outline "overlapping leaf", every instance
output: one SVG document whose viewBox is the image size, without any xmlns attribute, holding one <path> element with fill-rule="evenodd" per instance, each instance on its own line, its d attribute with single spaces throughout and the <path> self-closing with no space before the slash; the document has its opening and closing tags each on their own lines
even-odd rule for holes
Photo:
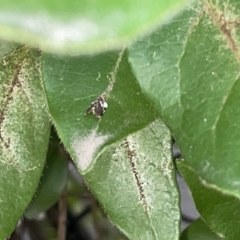
<svg viewBox="0 0 240 240">
<path fill-rule="evenodd" d="M 43 54 L 43 73 L 47 97 L 53 122 L 66 148 L 70 153 L 80 171 L 85 172 L 89 170 L 97 157 L 105 146 L 126 136 L 130 133 L 138 130 L 154 120 L 157 115 L 147 100 L 143 95 L 127 61 L 127 55 L 125 51 L 120 52 L 109 52 L 91 56 L 59 57 L 52 55 Z M 87 109 L 100 95 L 103 95 L 108 104 L 107 111 L 101 119 L 98 119 L 92 114 L 84 116 Z"/>
<path fill-rule="evenodd" d="M 99 158 L 91 171 L 84 176 L 91 189 L 107 212 L 114 224 L 118 226 L 129 239 L 150 240 L 155 239 L 162 240 L 179 239 L 179 223 L 180 219 L 178 190 L 175 183 L 175 172 L 171 156 L 171 138 L 168 130 L 159 119 L 138 132 L 131 135 L 122 141 L 108 148 Z"/>
<path fill-rule="evenodd" d="M 160 28 L 152 34 L 136 42 L 130 49 L 130 60 L 138 80 L 143 90 L 155 103 L 180 146 L 185 159 L 191 167 L 195 169 L 201 178 L 207 185 L 240 197 L 239 182 L 240 170 L 239 154 L 240 142 L 240 133 L 238 129 L 240 125 L 239 90 L 239 59 L 240 54 L 239 47 L 239 2 L 234 0 L 227 1 L 213 1 L 205 0 L 192 6 L 177 17 L 172 21 Z"/>
<path fill-rule="evenodd" d="M 171 160 L 170 139 L 168 130 L 160 122 L 156 122 L 140 132 L 133 135 L 121 143 L 110 147 L 108 145 L 142 128 L 156 119 L 155 111 L 141 92 L 128 64 L 126 51 L 121 52 L 109 52 L 94 56 L 60 57 L 49 55 L 43 55 L 43 71 L 46 91 L 53 122 L 65 146 L 72 156 L 79 170 L 83 174 L 91 189 L 100 201 L 112 220 L 127 236 L 142 239 L 159 239 L 159 235 L 164 239 L 177 239 L 179 222 L 178 195 L 175 183 L 174 171 Z M 104 95 L 108 104 L 108 108 L 102 118 L 98 119 L 92 114 L 85 116 L 86 109 L 99 95 Z M 102 153 L 103 148 L 107 149 Z"/>
<path fill-rule="evenodd" d="M 181 240 L 206 240 L 204 239 L 211 240 L 218 240 L 223 239 L 219 237 L 213 232 L 208 227 L 201 218 L 199 218 L 188 226 L 187 229 L 185 229 L 181 235 Z"/>
<path fill-rule="evenodd" d="M 239 212 L 240 204 L 240 200 L 233 196 L 224 194 L 215 189 L 210 188 L 206 185 L 204 181 L 201 181 L 195 171 L 192 169 L 183 161 L 177 165 L 179 170 L 190 189 L 192 193 L 193 198 L 199 213 L 209 227 L 213 231 L 220 237 L 224 239 L 237 239 L 240 234 L 240 227 L 239 218 L 240 210 Z"/>
<path fill-rule="evenodd" d="M 5 239 L 11 233 L 30 201 L 34 193 L 38 183 L 45 159 L 48 144 L 49 132 L 49 120 L 46 101 L 42 86 L 40 70 L 40 52 L 31 50 L 25 47 L 16 50 L 12 44 L 8 45 L 4 44 L 4 49 L 1 53 L 0 66 L 0 162 L 0 167 L 1 171 L 0 182 L 0 207 L 1 211 L 0 218 L 0 239 Z"/>
</svg>

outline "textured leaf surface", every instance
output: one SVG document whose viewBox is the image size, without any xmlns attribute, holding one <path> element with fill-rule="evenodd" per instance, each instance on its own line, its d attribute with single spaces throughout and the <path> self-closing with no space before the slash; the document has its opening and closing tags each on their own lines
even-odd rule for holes
<svg viewBox="0 0 240 240">
<path fill-rule="evenodd" d="M 165 122 L 170 128 L 179 145 L 185 159 L 191 167 L 195 169 L 201 178 L 207 185 L 225 192 L 240 196 L 240 164 L 239 160 L 240 134 L 239 128 L 240 124 L 239 91 L 239 65 L 240 61 L 239 40 L 239 1 L 233 0 L 227 1 L 215 1 L 201 0 L 198 5 L 194 5 L 170 22 L 166 24 L 150 35 L 136 42 L 130 49 L 130 60 L 138 80 L 144 92 L 153 100 L 160 111 Z"/>
<path fill-rule="evenodd" d="M 217 190 L 208 187 L 204 182 L 199 179 L 195 171 L 191 169 L 184 161 L 177 164 L 178 169 L 184 178 L 191 191 L 197 209 L 201 216 L 209 227 L 220 237 L 224 239 L 234 240 L 239 238 L 240 234 L 240 224 L 239 220 L 240 210 L 240 200 L 232 195 L 227 195 L 222 193 Z"/>
<path fill-rule="evenodd" d="M 127 53 L 123 52 L 110 52 L 92 56 L 60 57 L 52 55 L 43 55 L 43 74 L 49 106 L 52 118 L 61 139 L 73 158 L 79 170 L 83 172 L 88 171 L 92 164 L 94 159 L 98 156 L 105 146 L 126 136 L 130 133 L 138 130 L 154 120 L 156 116 L 155 112 L 143 95 L 127 61 Z M 109 105 L 106 112 L 102 118 L 98 119 L 92 114 L 84 116 L 87 109 L 100 95 L 104 95 L 106 100 Z"/>
<path fill-rule="evenodd" d="M 40 53 L 23 47 L 5 56 L 0 61 L 0 104 L 1 108 L 0 113 L 0 167 L 1 171 L 0 182 L 0 207 L 1 211 L 0 218 L 0 239 L 4 239 L 10 234 L 29 203 L 36 189 L 45 160 L 48 143 L 49 133 L 49 121 L 45 96 L 42 87 L 40 69 Z"/>
<path fill-rule="evenodd" d="M 88 0 L 62 0 L 61 2 L 54 0 L 49 1 L 47 0 L 21 0 L 23 1 L 14 0 L 10 1 L 6 0 L 1 0 L 0 5 L 0 37 L 10 40 L 19 41 L 23 43 L 27 43 L 31 42 L 35 46 L 39 46 L 45 50 L 58 52 L 85 53 L 93 52 L 111 48 L 119 47 L 135 37 L 140 33 L 148 31 L 162 20 L 168 18 L 184 6 L 187 0 L 151 0 L 147 1 L 125 0 L 117 0 L 113 1 L 105 0 L 92 1 Z"/>
<path fill-rule="evenodd" d="M 0 58 L 1 58 L 9 54 L 19 47 L 19 44 L 17 44 L 13 42 L 9 42 L 1 40 L 0 43 Z"/>
<path fill-rule="evenodd" d="M 173 239 L 179 239 L 179 224 L 180 218 L 178 193 L 175 181 L 175 173 L 171 155 L 171 140 L 169 131 L 161 121 L 157 120 L 138 132 L 131 135 L 122 141 L 108 148 L 98 159 L 92 170 L 85 175 L 90 188 L 109 215 L 114 224 L 118 226 L 129 239 L 149 240 L 154 239 L 168 240 Z"/>
<path fill-rule="evenodd" d="M 185 229 L 181 235 L 181 236 L 180 240 L 218 240 L 222 239 L 215 234 L 215 233 L 210 230 L 201 218 L 199 218 L 199 219 L 195 221 L 189 226 Z"/>
<path fill-rule="evenodd" d="M 63 191 L 66 186 L 68 172 L 68 168 L 67 161 L 64 157 L 64 150 L 60 146 L 60 141 L 57 136 L 54 130 L 52 129 L 50 138 L 50 142 L 48 151 L 45 165 L 40 179 L 38 188 L 36 191 L 35 195 L 30 204 L 25 212 L 24 216 L 30 219 L 34 218 L 40 213 L 47 211 L 52 205 L 56 203 Z"/>
</svg>

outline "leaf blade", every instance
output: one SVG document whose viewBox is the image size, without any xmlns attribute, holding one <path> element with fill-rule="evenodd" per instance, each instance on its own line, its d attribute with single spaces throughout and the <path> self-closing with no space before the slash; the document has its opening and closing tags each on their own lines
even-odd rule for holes
<svg viewBox="0 0 240 240">
<path fill-rule="evenodd" d="M 188 164 L 198 172 L 200 177 L 213 187 L 232 195 L 239 196 L 240 192 L 236 186 L 239 182 L 239 168 L 238 159 L 239 137 L 236 128 L 239 124 L 239 109 L 236 103 L 239 98 L 239 79 L 238 75 L 239 69 L 239 62 L 233 49 L 237 42 L 239 32 L 235 25 L 230 23 L 237 21 L 236 14 L 239 7 L 236 1 L 230 1 L 226 7 L 223 2 L 212 1 L 209 7 L 207 1 L 197 3 L 181 14 L 173 21 L 168 23 L 151 35 L 135 43 L 130 49 L 130 61 L 139 82 L 143 90 L 155 103 L 162 117 L 171 130 Z M 150 77 L 140 68 L 149 64 Z M 229 27 L 230 37 L 226 35 L 225 26 Z M 222 16 L 224 20 L 222 23 L 216 20 Z M 228 41 L 234 36 L 232 46 Z M 140 58 L 144 53 L 147 58 Z M 162 54 L 163 45 L 165 48 Z M 155 58 L 152 57 L 155 51 Z M 222 178 L 223 173 L 226 178 Z"/>
<path fill-rule="evenodd" d="M 198 219 L 192 223 L 182 232 L 180 240 L 202 240 L 206 239 L 211 240 L 218 240 L 222 238 L 217 237 L 217 235 L 208 228 L 208 227 L 201 218 Z"/>
<path fill-rule="evenodd" d="M 105 148 L 105 147 L 135 131 L 139 130 L 150 122 L 154 121 L 157 115 L 154 109 L 146 98 L 141 92 L 127 60 L 127 52 L 114 51 L 92 56 L 61 57 L 47 54 L 43 55 L 43 68 L 44 80 L 51 116 L 61 139 L 81 172 L 89 171 L 96 159 Z M 95 101 L 99 96 L 106 94 L 106 100 L 109 106 L 106 112 L 102 118 L 98 119 L 92 114 L 85 116 L 84 115 L 91 102 Z"/>
<path fill-rule="evenodd" d="M 173 163 L 171 157 L 171 148 L 169 131 L 166 127 L 160 120 L 156 120 L 145 128 L 129 136 L 124 140 L 110 147 L 100 156 L 93 169 L 84 176 L 91 189 L 109 215 L 111 219 L 126 235 L 129 239 L 178 239 L 180 215 L 179 210 L 179 198 L 176 183 Z"/>
<path fill-rule="evenodd" d="M 1 131 L 0 138 L 0 152 L 1 158 L 0 165 L 1 171 L 0 184 L 1 200 L 0 204 L 1 212 L 0 219 L 1 223 L 0 228 L 0 238 L 4 239 L 10 234 L 29 203 L 34 193 L 37 186 L 44 163 L 47 149 L 50 127 L 45 96 L 43 91 L 40 72 L 40 53 L 36 51 L 23 47 L 6 56 L 0 60 L 0 72 L 1 76 L 0 80 L 1 84 L 0 93 L 1 104 L 0 119 L 0 127 Z"/>
<path fill-rule="evenodd" d="M 52 128 L 50 137 L 51 141 L 49 144 L 48 151 L 45 164 L 39 183 L 39 185 L 31 202 L 25 211 L 24 216 L 29 219 L 33 219 L 37 217 L 41 213 L 45 212 L 52 206 L 57 202 L 64 189 L 65 189 L 68 178 L 68 172 L 67 161 L 63 155 L 63 150 L 60 145 L 60 141 L 57 136 L 55 131 Z"/>
<path fill-rule="evenodd" d="M 239 236 L 239 232 L 238 211 L 240 203 L 239 199 L 231 195 L 228 195 L 223 192 L 216 189 L 210 187 L 202 180 L 190 166 L 183 161 L 177 163 L 178 169 L 184 178 L 191 191 L 196 207 L 202 218 L 210 229 L 216 233 L 220 238 L 233 239 L 237 238 Z"/>
</svg>

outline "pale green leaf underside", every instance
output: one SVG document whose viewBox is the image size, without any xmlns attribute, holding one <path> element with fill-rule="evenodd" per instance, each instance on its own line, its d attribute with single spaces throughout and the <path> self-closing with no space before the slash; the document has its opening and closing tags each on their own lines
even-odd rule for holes
<svg viewBox="0 0 240 240">
<path fill-rule="evenodd" d="M 204 0 L 185 11 L 150 35 L 138 41 L 130 47 L 130 61 L 142 89 L 155 103 L 161 113 L 162 117 L 171 130 L 179 145 L 185 159 L 192 168 L 194 168 L 207 185 L 235 195 L 240 196 L 240 164 L 239 160 L 240 138 L 240 124 L 239 91 L 240 87 L 239 74 L 240 53 L 239 48 L 239 28 L 238 23 L 240 7 L 239 1 L 235 0 L 225 1 L 214 1 Z"/>
<path fill-rule="evenodd" d="M 86 0 L 82 1 L 76 0 L 49 1 L 27 0 L 20 1 L 16 0 L 9 1 L 7 0 L 1 0 L 0 5 L 0 37 L 9 40 L 17 41 L 23 43 L 30 43 L 34 46 L 41 47 L 43 50 L 66 53 L 90 53 L 102 50 L 108 50 L 113 48 L 120 47 L 136 37 L 138 35 L 151 29 L 164 19 L 171 17 L 171 16 L 184 6 L 187 0 L 165 0 L 161 1 L 157 0 L 142 1 L 130 0 L 119 0 L 115 1 L 103 0 L 94 1 Z"/>
<path fill-rule="evenodd" d="M 118 226 L 121 230 L 129 239 L 150 240 L 164 240 L 179 239 L 179 223 L 180 219 L 178 191 L 176 187 L 175 176 L 175 172 L 171 155 L 171 139 L 169 131 L 161 121 L 157 120 L 138 132 L 128 136 L 126 139 L 111 146 L 99 157 L 93 169 L 84 176 L 90 188 L 107 212 L 114 224 Z"/>
<path fill-rule="evenodd" d="M 0 218 L 0 239 L 6 238 L 14 228 L 30 201 L 34 193 L 38 183 L 45 159 L 48 144 L 49 132 L 49 122 L 46 101 L 41 82 L 40 65 L 40 53 L 23 47 L 4 57 L 0 60 L 0 102 L 1 106 L 0 115 L 0 169 L 1 173 L 0 180 L 0 207 L 1 211 Z"/>
</svg>

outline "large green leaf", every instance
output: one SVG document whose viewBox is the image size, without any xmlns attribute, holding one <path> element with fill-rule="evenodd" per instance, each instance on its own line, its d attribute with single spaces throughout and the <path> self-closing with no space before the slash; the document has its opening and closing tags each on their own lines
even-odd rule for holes
<svg viewBox="0 0 240 240">
<path fill-rule="evenodd" d="M 223 238 L 218 237 L 204 222 L 201 218 L 200 218 L 199 218 L 188 226 L 183 232 L 180 239 L 183 240 L 219 240 Z"/>
<path fill-rule="evenodd" d="M 177 164 L 179 170 L 190 189 L 197 209 L 206 223 L 216 234 L 224 239 L 234 240 L 239 238 L 240 234 L 240 224 L 239 220 L 240 210 L 240 200 L 237 198 L 231 195 L 224 194 L 215 189 L 209 188 L 205 183 L 200 180 L 196 172 L 183 161 Z"/>
<path fill-rule="evenodd" d="M 114 224 L 116 224 L 129 239 L 148 240 L 164 240 L 179 239 L 179 223 L 180 219 L 178 191 L 175 182 L 175 171 L 171 155 L 171 140 L 169 131 L 161 121 L 157 120 L 149 125 L 145 128 L 129 136 L 124 140 L 108 148 L 99 158 L 91 171 L 84 176 L 88 183 L 90 188 L 109 215 Z"/>
<path fill-rule="evenodd" d="M 238 16 L 240 8 L 239 1 L 235 0 L 225 1 L 214 1 L 204 0 L 192 6 L 174 19 L 160 28 L 150 35 L 143 38 L 130 47 L 130 60 L 138 80 L 144 92 L 153 100 L 160 111 L 165 122 L 170 128 L 179 145 L 186 161 L 198 174 L 206 185 L 234 195 L 240 196 L 240 164 L 239 160 L 240 132 L 239 84 L 239 61 L 240 63 Z"/>
<path fill-rule="evenodd" d="M 31 42 L 34 46 L 40 46 L 43 50 L 68 53 L 88 53 L 121 46 L 141 33 L 148 31 L 162 20 L 170 17 L 186 4 L 187 0 L 151 0 L 147 1 L 125 0 L 114 0 L 116 1 L 102 0 L 93 1 L 87 0 L 64 0 L 58 1 L 40 0 L 0 0 L 0 37 L 10 40 L 18 41 L 22 43 L 27 43 Z"/>
<path fill-rule="evenodd" d="M 44 163 L 48 144 L 49 132 L 50 127 L 46 101 L 42 86 L 40 70 L 40 52 L 23 47 L 10 53 L 9 49 L 15 48 L 11 43 L 8 47 L 8 51 L 6 51 L 6 44 L 3 44 L 4 48 L 0 55 L 5 57 L 0 58 L 0 104 L 1 108 L 0 113 L 0 167 L 1 171 L 0 182 L 0 207 L 1 211 L 0 218 L 0 239 L 4 239 L 10 234 L 29 203 L 34 193 L 37 186 Z"/>
<path fill-rule="evenodd" d="M 126 136 L 130 133 L 136 131 L 155 119 L 156 113 L 143 95 L 127 61 L 127 55 L 125 51 L 119 52 L 108 52 L 93 56 L 59 57 L 47 54 L 43 55 L 43 73 L 47 97 L 53 122 L 65 147 L 70 153 L 78 168 L 82 173 L 87 171 L 91 168 L 92 164 L 105 146 Z M 90 104 L 97 99 L 99 95 L 104 95 L 109 106 L 104 116 L 100 120 L 91 114 L 83 116 Z"/>
</svg>

